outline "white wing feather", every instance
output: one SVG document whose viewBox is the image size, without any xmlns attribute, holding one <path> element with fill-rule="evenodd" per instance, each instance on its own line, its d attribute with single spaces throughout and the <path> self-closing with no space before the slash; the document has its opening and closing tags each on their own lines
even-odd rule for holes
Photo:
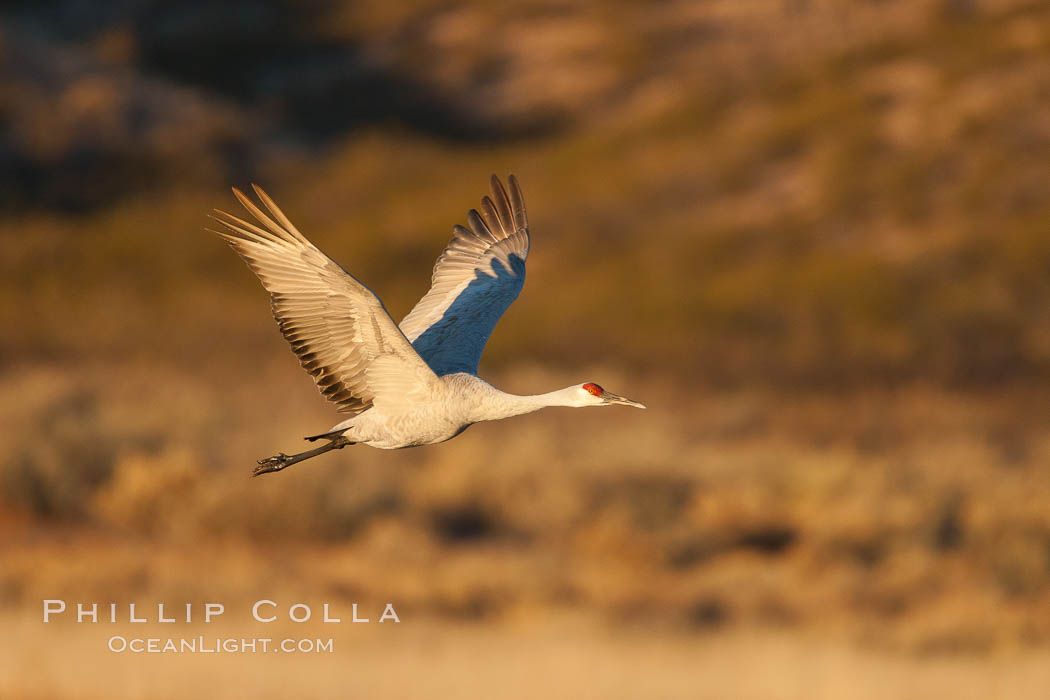
<svg viewBox="0 0 1050 700">
<path fill-rule="evenodd" d="M 303 366 L 313 378 L 324 396 L 338 405 L 341 412 L 361 412 L 382 398 L 385 390 L 423 392 L 436 377 L 412 347 L 375 294 L 329 258 L 300 233 L 261 188 L 253 185 L 256 193 L 274 218 L 269 217 L 236 188 L 235 196 L 265 229 L 218 210 L 213 218 L 229 230 L 216 232 L 243 258 L 270 294 L 272 310 L 282 332 Z M 399 381 L 389 381 L 388 374 L 397 375 Z"/>
<path fill-rule="evenodd" d="M 491 180 L 492 198 L 483 197 L 480 214 L 472 209 L 468 214 L 469 229 L 459 226 L 454 227 L 454 236 L 436 262 L 430 290 L 401 322 L 400 327 L 417 352 L 437 375 L 461 372 L 476 374 L 481 355 L 495 325 L 522 289 L 530 243 L 527 218 L 522 193 L 516 178 L 512 174 L 509 179 L 510 195 L 494 175 Z"/>
</svg>

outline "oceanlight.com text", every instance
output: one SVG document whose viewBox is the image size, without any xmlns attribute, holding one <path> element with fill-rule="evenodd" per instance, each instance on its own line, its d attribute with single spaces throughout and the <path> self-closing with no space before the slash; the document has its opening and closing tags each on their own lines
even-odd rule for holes
<svg viewBox="0 0 1050 700">
<path fill-rule="evenodd" d="M 114 635 L 107 640 L 107 647 L 111 652 L 136 654 L 149 653 L 201 653 L 205 654 L 268 653 L 310 654 L 323 653 L 334 653 L 334 640 L 330 638 L 229 638 L 200 636 L 194 637 L 129 637 Z"/>
</svg>

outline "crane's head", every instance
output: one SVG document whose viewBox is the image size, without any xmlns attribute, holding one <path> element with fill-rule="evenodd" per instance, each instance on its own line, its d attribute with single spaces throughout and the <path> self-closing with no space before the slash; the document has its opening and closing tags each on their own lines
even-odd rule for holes
<svg viewBox="0 0 1050 700">
<path fill-rule="evenodd" d="M 599 406 L 620 404 L 644 409 L 646 406 L 642 404 L 604 390 L 600 385 L 588 382 L 580 385 L 577 388 L 580 406 Z"/>
</svg>

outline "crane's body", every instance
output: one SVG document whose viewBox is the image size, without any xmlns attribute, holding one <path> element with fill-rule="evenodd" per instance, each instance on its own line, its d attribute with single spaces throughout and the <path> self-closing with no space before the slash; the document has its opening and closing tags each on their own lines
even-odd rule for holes
<svg viewBox="0 0 1050 700">
<path fill-rule="evenodd" d="M 476 377 L 462 373 L 458 373 L 434 378 L 417 399 L 393 406 L 374 407 L 333 427 L 332 432 L 339 432 L 352 442 L 365 444 L 382 449 L 398 449 L 403 447 L 429 445 L 446 441 L 454 437 L 474 423 L 480 421 L 487 395 L 483 385 L 490 391 L 497 391 Z"/>
<path fill-rule="evenodd" d="M 280 454 L 260 461 L 254 475 L 276 471 L 328 451 L 359 443 L 383 449 L 395 449 L 439 443 L 451 439 L 476 422 L 506 418 L 552 406 L 629 405 L 645 408 L 589 382 L 538 395 L 520 396 L 503 392 L 476 376 L 480 355 L 496 323 L 523 287 L 530 240 L 522 193 L 514 176 L 510 177 L 510 195 L 493 175 L 491 196 L 482 199 L 481 214 L 472 209 L 468 214 L 469 229 L 455 226 L 453 238 L 435 265 L 431 289 L 399 325 L 395 324 L 378 297 L 308 241 L 260 188 L 254 187 L 268 214 L 235 188 L 234 193 L 261 227 L 217 210 L 215 219 L 228 230 L 218 232 L 248 264 L 270 294 L 274 318 L 305 369 L 313 376 L 322 394 L 352 416 L 310 440 L 328 440 L 321 447 L 291 456 Z"/>
<path fill-rule="evenodd" d="M 338 432 L 354 443 L 361 443 L 383 449 L 394 449 L 440 443 L 453 438 L 475 423 L 502 419 L 533 412 L 545 407 L 587 405 L 577 402 L 576 387 L 538 395 L 521 396 L 503 392 L 476 376 L 464 373 L 456 373 L 438 377 L 414 400 L 397 406 L 383 407 L 376 406 L 335 426 L 326 435 Z"/>
</svg>

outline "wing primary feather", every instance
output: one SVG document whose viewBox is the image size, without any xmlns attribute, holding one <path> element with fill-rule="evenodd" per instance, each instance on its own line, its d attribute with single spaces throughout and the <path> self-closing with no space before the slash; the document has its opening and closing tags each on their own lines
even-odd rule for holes
<svg viewBox="0 0 1050 700">
<path fill-rule="evenodd" d="M 485 221 L 490 231 L 494 232 L 505 230 L 508 224 L 501 219 L 491 199 L 487 195 L 481 199 L 481 216 Z"/>
<path fill-rule="evenodd" d="M 494 242 L 498 240 L 479 214 L 477 210 L 472 209 L 467 213 L 468 224 L 476 236 L 483 238 L 487 238 Z"/>
<path fill-rule="evenodd" d="M 261 210 L 242 192 L 235 187 L 232 189 L 234 194 L 242 205 L 261 223 L 278 237 L 289 243 L 298 244 L 299 242 L 292 234 L 284 229 Z"/>
<path fill-rule="evenodd" d="M 272 245 L 275 243 L 284 241 L 275 241 L 274 236 L 270 233 L 236 217 L 226 212 L 216 209 L 214 215 L 208 215 L 213 219 L 228 229 L 251 241 L 265 245 Z"/>
<path fill-rule="evenodd" d="M 500 220 L 503 224 L 502 228 L 513 230 L 511 223 L 512 219 L 507 194 L 502 184 L 495 174 L 492 174 L 490 182 L 490 186 L 493 198 Z"/>
<path fill-rule="evenodd" d="M 259 198 L 274 217 L 278 220 L 285 230 L 291 233 L 298 239 L 304 242 L 308 242 L 306 238 L 297 229 L 269 195 L 259 186 L 253 183 L 251 186 Z"/>
<path fill-rule="evenodd" d="M 516 176 L 511 174 L 508 179 L 510 187 L 510 196 L 511 208 L 515 215 L 514 225 L 516 230 L 528 230 L 528 224 L 527 215 L 522 192 Z"/>
</svg>

